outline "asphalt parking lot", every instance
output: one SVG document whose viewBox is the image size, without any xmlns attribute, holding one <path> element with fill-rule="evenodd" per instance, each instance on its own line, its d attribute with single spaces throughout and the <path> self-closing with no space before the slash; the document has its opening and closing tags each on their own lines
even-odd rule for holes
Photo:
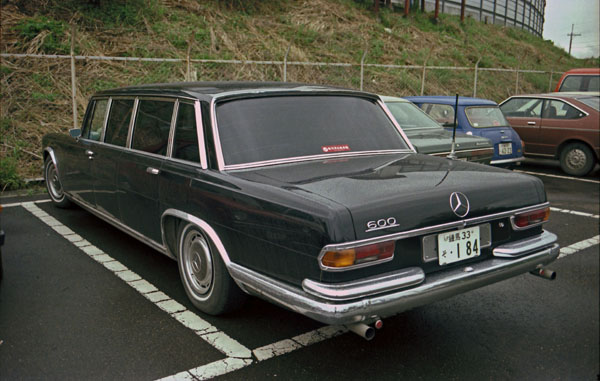
<svg viewBox="0 0 600 381">
<path fill-rule="evenodd" d="M 267 378 L 290 379 L 465 379 L 590 380 L 599 377 L 599 228 L 600 168 L 582 180 L 563 175 L 553 162 L 529 161 L 517 169 L 543 179 L 553 212 L 546 229 L 558 235 L 562 256 L 548 267 L 558 272 L 558 278 L 552 282 L 527 274 L 386 319 L 383 327 L 372 341 L 367 341 L 341 327 L 326 326 L 254 298 L 236 313 L 219 317 L 208 316 L 194 309 L 182 288 L 176 263 L 79 208 L 61 210 L 48 203 L 45 195 L 2 199 L 1 224 L 7 235 L 2 251 L 5 275 L 0 286 L 0 379 L 196 379 L 255 380 Z"/>
</svg>

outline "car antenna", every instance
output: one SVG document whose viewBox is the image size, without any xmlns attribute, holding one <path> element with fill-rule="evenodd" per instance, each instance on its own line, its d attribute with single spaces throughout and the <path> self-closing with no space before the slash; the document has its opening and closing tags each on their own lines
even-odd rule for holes
<svg viewBox="0 0 600 381">
<path fill-rule="evenodd" d="M 453 160 L 457 159 L 455 151 L 455 139 L 456 133 L 457 123 L 458 103 L 459 95 L 457 92 L 456 96 L 454 117 L 453 130 L 453 134 L 451 147 L 451 151 L 447 157 L 448 158 Z"/>
</svg>

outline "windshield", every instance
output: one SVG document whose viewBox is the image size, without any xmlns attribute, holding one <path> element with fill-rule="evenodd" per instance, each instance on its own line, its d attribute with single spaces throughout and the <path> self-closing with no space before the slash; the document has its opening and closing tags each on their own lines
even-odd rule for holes
<svg viewBox="0 0 600 381">
<path fill-rule="evenodd" d="M 408 149 L 407 145 L 385 112 L 375 101 L 364 98 L 349 96 L 315 95 L 276 96 L 233 100 L 217 104 L 216 112 L 219 137 L 225 165 L 232 165 L 307 156 L 352 152 Z"/>
<path fill-rule="evenodd" d="M 419 108 L 412 103 L 402 102 L 390 102 L 386 104 L 392 114 L 402 128 L 406 130 L 424 128 L 436 128 L 441 129 L 442 127 L 438 123 Z"/>
<path fill-rule="evenodd" d="M 502 111 L 496 106 L 479 106 L 475 107 L 469 107 L 464 110 L 470 123 L 474 128 L 484 128 L 505 126 L 509 126 L 509 124 L 502 113 Z"/>
</svg>

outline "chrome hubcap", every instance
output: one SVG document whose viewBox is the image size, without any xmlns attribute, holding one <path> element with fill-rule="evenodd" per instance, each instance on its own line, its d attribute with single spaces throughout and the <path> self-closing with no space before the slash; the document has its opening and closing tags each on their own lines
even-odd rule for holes
<svg viewBox="0 0 600 381">
<path fill-rule="evenodd" d="M 582 150 L 578 149 L 574 149 L 570 151 L 569 151 L 566 156 L 566 164 L 569 168 L 576 169 L 580 169 L 584 167 L 586 163 L 586 156 L 584 152 Z"/>
<path fill-rule="evenodd" d="M 61 183 L 60 183 L 56 169 L 53 163 L 49 163 L 48 165 L 46 181 L 47 181 L 48 188 L 50 192 L 52 197 L 57 200 L 61 199 L 63 196 L 63 191 Z"/>
<path fill-rule="evenodd" d="M 193 230 L 185 235 L 182 250 L 183 257 L 182 257 L 185 274 L 191 289 L 198 295 L 204 295 L 209 292 L 213 281 L 213 272 L 212 259 L 210 253 L 210 249 L 206 241 L 202 235 L 196 231 Z"/>
</svg>

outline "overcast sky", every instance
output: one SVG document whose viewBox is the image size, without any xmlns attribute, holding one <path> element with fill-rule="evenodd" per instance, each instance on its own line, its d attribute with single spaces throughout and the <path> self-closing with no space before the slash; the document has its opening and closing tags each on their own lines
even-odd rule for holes
<svg viewBox="0 0 600 381">
<path fill-rule="evenodd" d="M 545 17 L 545 22 L 543 28 L 543 35 L 544 39 L 552 40 L 554 44 L 561 47 L 568 52 L 571 29 L 572 24 L 574 24 L 574 33 L 582 35 L 573 37 L 571 52 L 574 57 L 581 58 L 598 57 L 600 54 L 599 50 L 600 42 L 600 24 L 599 20 L 600 16 L 600 0 L 546 0 Z"/>
</svg>

